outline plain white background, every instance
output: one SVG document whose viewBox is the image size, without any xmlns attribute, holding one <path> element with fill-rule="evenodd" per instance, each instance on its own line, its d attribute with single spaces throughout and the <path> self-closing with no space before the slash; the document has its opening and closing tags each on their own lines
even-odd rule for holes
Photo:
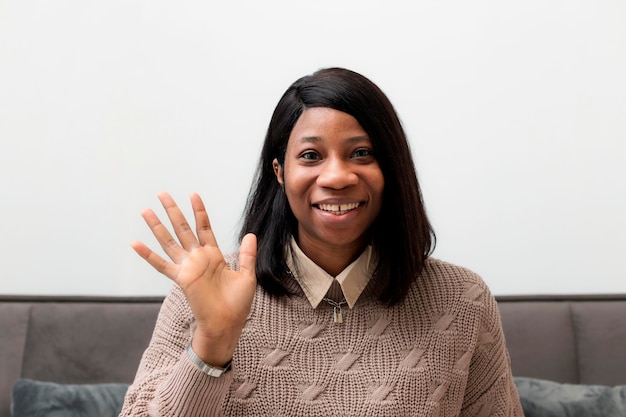
<svg viewBox="0 0 626 417">
<path fill-rule="evenodd" d="M 0 0 L 0 265 L 0 294 L 52 294 L 163 295 L 171 284 L 136 256 L 128 244 L 136 238 L 155 245 L 139 214 L 144 207 L 159 208 L 155 193 L 167 189 L 188 211 L 188 194 L 197 190 L 204 198 L 223 251 L 234 250 L 240 217 L 269 118 L 277 100 L 292 81 L 325 66 L 344 66 L 362 73 L 378 84 L 392 100 L 409 135 L 427 207 L 439 239 L 435 256 L 480 272 L 495 294 L 626 292 L 626 3 L 616 0 L 442 1 L 306 0 L 231 1 L 97 0 L 18 1 Z"/>
</svg>

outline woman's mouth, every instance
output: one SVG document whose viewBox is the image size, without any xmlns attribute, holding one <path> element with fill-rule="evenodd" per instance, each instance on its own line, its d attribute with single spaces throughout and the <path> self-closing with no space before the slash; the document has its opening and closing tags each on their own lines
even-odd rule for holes
<svg viewBox="0 0 626 417">
<path fill-rule="evenodd" d="M 319 209 L 326 212 L 331 213 L 335 215 L 342 215 L 359 207 L 362 204 L 357 202 L 358 203 L 334 204 L 320 204 L 314 205 Z"/>
</svg>

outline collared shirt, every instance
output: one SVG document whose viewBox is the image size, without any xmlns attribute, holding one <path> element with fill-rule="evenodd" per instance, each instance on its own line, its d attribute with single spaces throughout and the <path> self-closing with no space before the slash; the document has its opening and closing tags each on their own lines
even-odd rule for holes
<svg viewBox="0 0 626 417">
<path fill-rule="evenodd" d="M 367 247 L 357 259 L 349 265 L 336 277 L 330 275 L 305 255 L 296 242 L 292 237 L 290 246 L 291 254 L 287 251 L 287 264 L 292 274 L 303 290 L 312 307 L 316 308 L 325 297 L 335 281 L 339 284 L 345 300 L 351 309 L 369 282 L 377 264 L 371 245 Z M 294 265 L 294 258 L 297 265 Z M 334 300 L 338 302 L 342 300 Z"/>
</svg>

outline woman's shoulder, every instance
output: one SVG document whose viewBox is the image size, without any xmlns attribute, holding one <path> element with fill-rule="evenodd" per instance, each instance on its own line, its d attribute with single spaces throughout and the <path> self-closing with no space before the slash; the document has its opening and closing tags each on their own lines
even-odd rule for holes
<svg viewBox="0 0 626 417">
<path fill-rule="evenodd" d="M 429 258 L 425 263 L 421 274 L 410 289 L 403 307 L 421 314 L 430 315 L 432 322 L 438 323 L 441 318 L 454 322 L 457 329 L 469 332 L 477 331 L 476 326 L 493 329 L 498 322 L 496 301 L 487 285 L 477 273 L 468 268 L 434 258 Z"/>
<path fill-rule="evenodd" d="M 485 285 L 484 281 L 479 274 L 468 268 L 435 258 L 429 257 L 425 262 L 423 267 L 422 276 L 437 280 L 439 279 L 469 282 Z"/>
<path fill-rule="evenodd" d="M 427 299 L 432 303 L 445 305 L 450 303 L 454 304 L 461 300 L 473 302 L 491 303 L 492 295 L 487 285 L 480 275 L 468 268 L 438 259 L 430 257 L 426 260 L 421 274 L 414 286 L 415 293 L 418 297 Z"/>
</svg>

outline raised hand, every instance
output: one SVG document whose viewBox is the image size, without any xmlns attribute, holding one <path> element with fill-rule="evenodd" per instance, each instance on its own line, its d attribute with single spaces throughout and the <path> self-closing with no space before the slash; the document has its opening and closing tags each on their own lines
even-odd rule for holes
<svg viewBox="0 0 626 417">
<path fill-rule="evenodd" d="M 174 238 L 151 209 L 142 210 L 142 216 L 152 231 L 156 239 L 172 262 L 165 260 L 141 242 L 135 241 L 131 245 L 136 252 L 157 270 L 178 284 L 184 292 L 197 323 L 192 342 L 194 350 L 206 363 L 217 366 L 223 365 L 231 359 L 252 304 L 256 285 L 255 267 L 256 255 L 256 236 L 252 234 L 245 235 L 240 245 L 239 270 L 235 272 L 228 267 L 218 246 L 204 205 L 198 193 L 190 195 L 196 226 L 195 234 L 177 205 L 168 193 L 159 193 L 158 197 L 166 212 L 178 240 Z"/>
</svg>

